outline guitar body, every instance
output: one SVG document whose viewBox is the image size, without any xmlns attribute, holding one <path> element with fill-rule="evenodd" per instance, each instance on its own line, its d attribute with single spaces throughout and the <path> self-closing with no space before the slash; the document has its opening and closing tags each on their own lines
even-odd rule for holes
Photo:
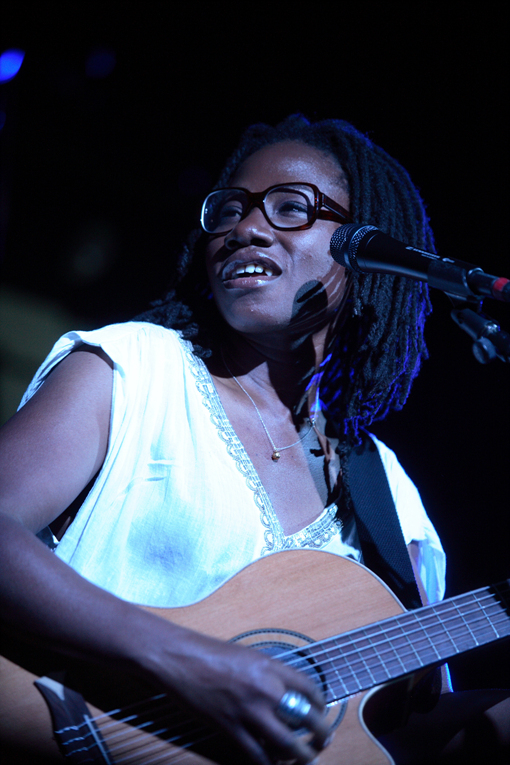
<svg viewBox="0 0 510 765">
<path fill-rule="evenodd" d="M 404 609 L 388 588 L 364 567 L 350 560 L 327 553 L 303 550 L 284 552 L 266 557 L 247 567 L 206 599 L 191 606 L 174 609 L 148 609 L 164 618 L 215 637 L 278 653 L 288 647 L 300 647 L 401 613 Z M 55 741 L 48 706 L 34 683 L 41 675 L 49 676 L 78 691 L 84 696 L 92 718 L 132 702 L 133 698 L 150 696 L 121 679 L 106 678 L 102 669 L 86 667 L 75 672 L 66 668 L 65 677 L 56 673 L 55 658 L 37 654 L 31 646 L 27 662 L 11 652 L 8 658 L 0 658 L 1 693 L 0 698 L 0 741 L 10 755 L 9 764 L 65 762 Z M 141 765 L 152 762 L 186 765 L 207 765 L 218 760 L 231 765 L 234 755 L 221 749 L 221 737 L 211 737 L 211 748 L 206 740 L 195 752 L 185 748 L 185 736 L 170 745 L 163 736 L 136 731 L 131 722 L 118 722 L 125 714 L 112 712 L 96 723 L 112 761 Z M 335 703 L 329 707 L 328 717 L 333 735 L 332 742 L 318 758 L 319 765 L 389 765 L 393 761 L 368 730 L 362 714 L 369 698 L 384 692 L 376 688 Z M 325 690 L 330 681 L 327 670 L 303 661 L 306 669 Z M 92 674 L 98 675 L 97 686 L 91 679 Z"/>
</svg>

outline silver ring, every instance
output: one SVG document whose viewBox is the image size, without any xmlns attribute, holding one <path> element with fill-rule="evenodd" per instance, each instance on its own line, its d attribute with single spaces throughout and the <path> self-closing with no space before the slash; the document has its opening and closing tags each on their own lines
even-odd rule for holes
<svg viewBox="0 0 510 765">
<path fill-rule="evenodd" d="M 311 709 L 311 704 L 307 698 L 302 694 L 296 691 L 287 691 L 283 696 L 280 701 L 277 708 L 276 713 L 280 720 L 293 729 L 297 729 L 302 727 L 304 721 Z"/>
</svg>

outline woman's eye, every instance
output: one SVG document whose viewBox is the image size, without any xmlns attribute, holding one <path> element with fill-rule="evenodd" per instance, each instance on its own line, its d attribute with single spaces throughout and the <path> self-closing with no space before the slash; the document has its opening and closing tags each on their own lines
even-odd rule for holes
<svg viewBox="0 0 510 765">
<path fill-rule="evenodd" d="M 217 215 L 217 219 L 221 221 L 236 219 L 241 217 L 242 213 L 242 209 L 240 205 L 228 204 L 230 205 L 225 205 L 218 211 Z"/>
<path fill-rule="evenodd" d="M 308 214 L 308 205 L 304 201 L 297 199 L 286 199 L 288 200 L 283 200 L 276 206 L 275 212 L 282 217 L 292 217 L 307 218 Z"/>
</svg>

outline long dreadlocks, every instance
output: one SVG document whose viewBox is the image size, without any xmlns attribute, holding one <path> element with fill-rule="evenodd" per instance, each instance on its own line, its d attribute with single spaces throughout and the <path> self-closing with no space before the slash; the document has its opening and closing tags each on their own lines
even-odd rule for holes
<svg viewBox="0 0 510 765">
<path fill-rule="evenodd" d="M 426 285 L 403 278 L 376 274 L 352 276 L 352 283 L 342 322 L 331 344 L 321 383 L 321 398 L 330 418 L 338 424 L 342 423 L 346 442 L 355 443 L 359 438 L 360 431 L 376 419 L 383 419 L 390 409 L 400 409 L 404 405 L 421 362 L 427 355 L 423 334 L 425 319 L 431 308 Z M 420 196 L 403 167 L 346 121 L 328 120 L 311 123 L 301 115 L 292 115 L 275 127 L 263 124 L 252 125 L 244 134 L 238 147 L 223 169 L 215 188 L 227 186 L 240 164 L 249 156 L 266 145 L 287 141 L 298 141 L 333 155 L 345 175 L 346 189 L 349 193 L 351 214 L 355 223 L 374 225 L 397 239 L 428 251 L 434 251 L 433 237 Z M 197 356 L 210 357 L 222 320 L 210 296 L 202 256 L 206 235 L 194 230 L 180 253 L 174 287 L 165 299 L 154 303 L 152 309 L 137 318 L 180 330 L 184 338 L 192 341 Z"/>
</svg>

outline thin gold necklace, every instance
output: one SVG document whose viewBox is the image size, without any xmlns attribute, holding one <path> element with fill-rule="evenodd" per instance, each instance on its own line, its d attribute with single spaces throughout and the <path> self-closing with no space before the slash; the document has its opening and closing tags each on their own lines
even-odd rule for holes
<svg viewBox="0 0 510 765">
<path fill-rule="evenodd" d="M 309 418 L 310 426 L 306 433 L 293 443 L 283 447 L 277 447 L 272 438 L 268 430 L 257 405 L 252 397 L 233 373 L 230 369 L 225 359 L 222 348 L 220 346 L 220 351 L 223 362 L 226 369 L 232 378 L 251 402 L 259 418 L 263 428 L 270 443 L 272 448 L 272 453 L 271 458 L 274 462 L 278 462 L 281 456 L 280 452 L 293 447 L 302 442 L 309 434 L 315 425 L 316 415 Z"/>
</svg>

